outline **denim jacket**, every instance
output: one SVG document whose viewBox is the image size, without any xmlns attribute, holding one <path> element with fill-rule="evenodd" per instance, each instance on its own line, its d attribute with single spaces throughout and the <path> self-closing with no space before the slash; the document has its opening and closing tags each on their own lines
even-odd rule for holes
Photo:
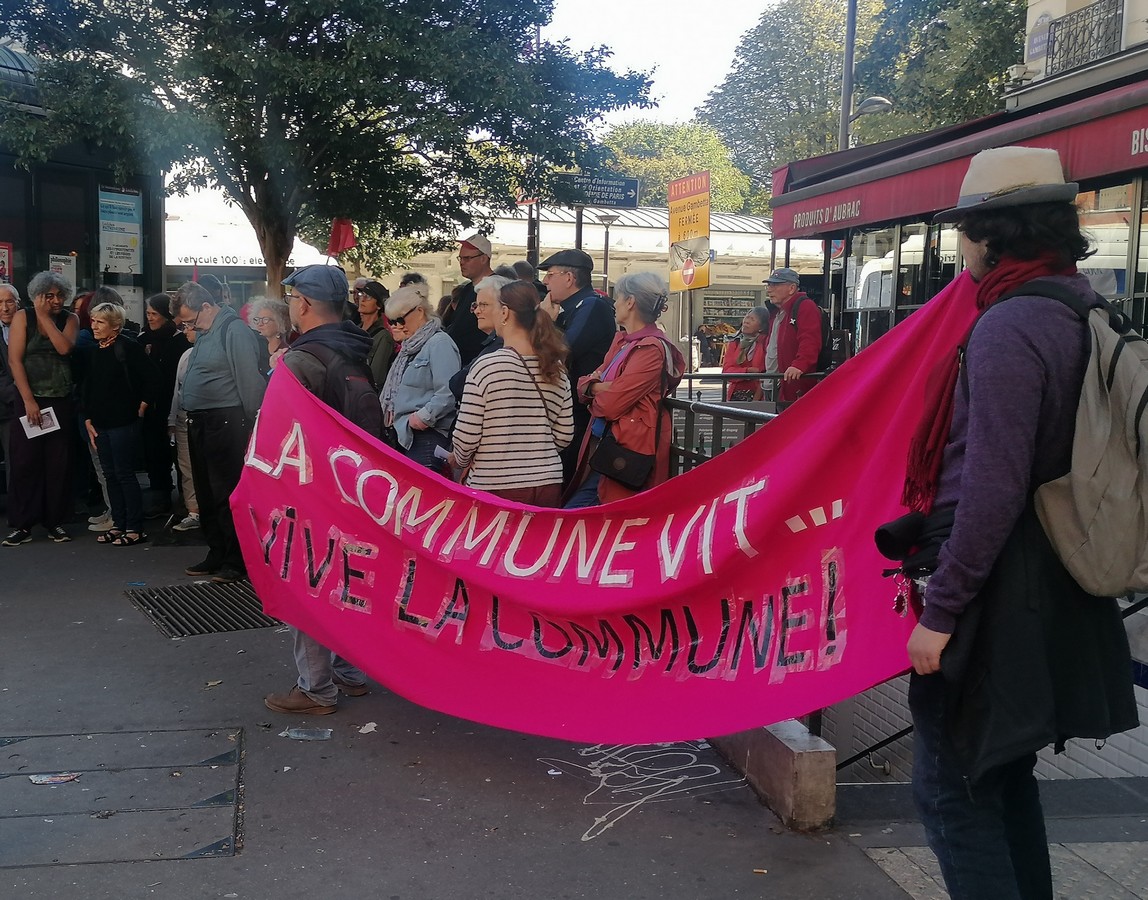
<svg viewBox="0 0 1148 900">
<path fill-rule="evenodd" d="M 408 423 L 409 416 L 413 413 L 444 436 L 448 435 L 456 415 L 456 401 L 449 388 L 449 380 L 461 367 L 461 359 L 456 343 L 444 332 L 439 332 L 430 338 L 419 353 L 408 364 L 395 397 L 394 427 L 402 447 L 409 449 L 413 441 L 413 432 Z"/>
</svg>

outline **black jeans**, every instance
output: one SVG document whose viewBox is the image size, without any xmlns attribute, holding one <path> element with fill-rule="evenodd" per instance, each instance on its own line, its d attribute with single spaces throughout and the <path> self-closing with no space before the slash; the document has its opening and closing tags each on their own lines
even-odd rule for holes
<svg viewBox="0 0 1148 900">
<path fill-rule="evenodd" d="M 915 732 L 913 771 L 913 795 L 931 847 L 938 860 L 951 900 L 1052 900 L 1053 895 L 1047 838 L 1036 778 L 1033 773 L 1037 758 L 1033 752 L 987 771 L 976 783 L 967 782 L 945 728 L 946 683 L 942 674 L 924 676 L 911 675 L 909 701 Z"/>
<path fill-rule="evenodd" d="M 245 451 L 254 423 L 247 420 L 241 406 L 221 409 L 189 411 L 187 415 L 190 459 L 193 479 L 200 510 L 201 529 L 209 547 L 206 563 L 215 568 L 228 568 L 246 572 L 228 500 L 239 481 L 243 468 Z"/>
</svg>

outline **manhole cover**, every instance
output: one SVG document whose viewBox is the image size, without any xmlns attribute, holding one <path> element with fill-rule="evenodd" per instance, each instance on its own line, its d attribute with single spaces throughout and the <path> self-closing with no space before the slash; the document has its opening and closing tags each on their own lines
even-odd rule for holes
<svg viewBox="0 0 1148 900">
<path fill-rule="evenodd" d="M 227 585 L 208 583 L 125 591 L 128 598 L 166 635 L 173 638 L 279 626 L 280 622 L 264 614 L 259 600 L 247 581 Z"/>
</svg>

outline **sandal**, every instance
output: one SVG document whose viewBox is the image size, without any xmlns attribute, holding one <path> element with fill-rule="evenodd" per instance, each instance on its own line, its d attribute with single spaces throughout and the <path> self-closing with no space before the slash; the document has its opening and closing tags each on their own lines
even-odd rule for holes
<svg viewBox="0 0 1148 900">
<path fill-rule="evenodd" d="M 132 546 L 148 540 L 147 534 L 140 532 L 129 532 L 119 533 L 111 542 L 115 546 Z"/>
<path fill-rule="evenodd" d="M 95 539 L 97 543 L 106 544 L 114 544 L 124 533 L 113 528 L 105 532 L 98 534 Z"/>
</svg>

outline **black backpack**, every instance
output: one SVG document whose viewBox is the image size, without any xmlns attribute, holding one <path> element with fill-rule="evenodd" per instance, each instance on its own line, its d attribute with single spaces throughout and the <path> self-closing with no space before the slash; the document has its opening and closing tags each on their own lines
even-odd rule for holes
<svg viewBox="0 0 1148 900">
<path fill-rule="evenodd" d="M 819 313 L 821 329 L 821 348 L 818 355 L 814 372 L 827 372 L 834 363 L 833 350 L 833 343 L 828 312 L 822 307 L 810 299 Z M 801 294 L 791 309 L 790 322 L 796 330 L 798 313 L 801 302 L 809 298 Z"/>
<path fill-rule="evenodd" d="M 365 361 L 360 362 L 327 345 L 314 343 L 294 349 L 311 354 L 323 364 L 325 371 L 324 385 L 319 395 L 323 402 L 374 437 L 381 438 L 383 433 L 383 417 L 381 404 L 371 370 Z"/>
</svg>

